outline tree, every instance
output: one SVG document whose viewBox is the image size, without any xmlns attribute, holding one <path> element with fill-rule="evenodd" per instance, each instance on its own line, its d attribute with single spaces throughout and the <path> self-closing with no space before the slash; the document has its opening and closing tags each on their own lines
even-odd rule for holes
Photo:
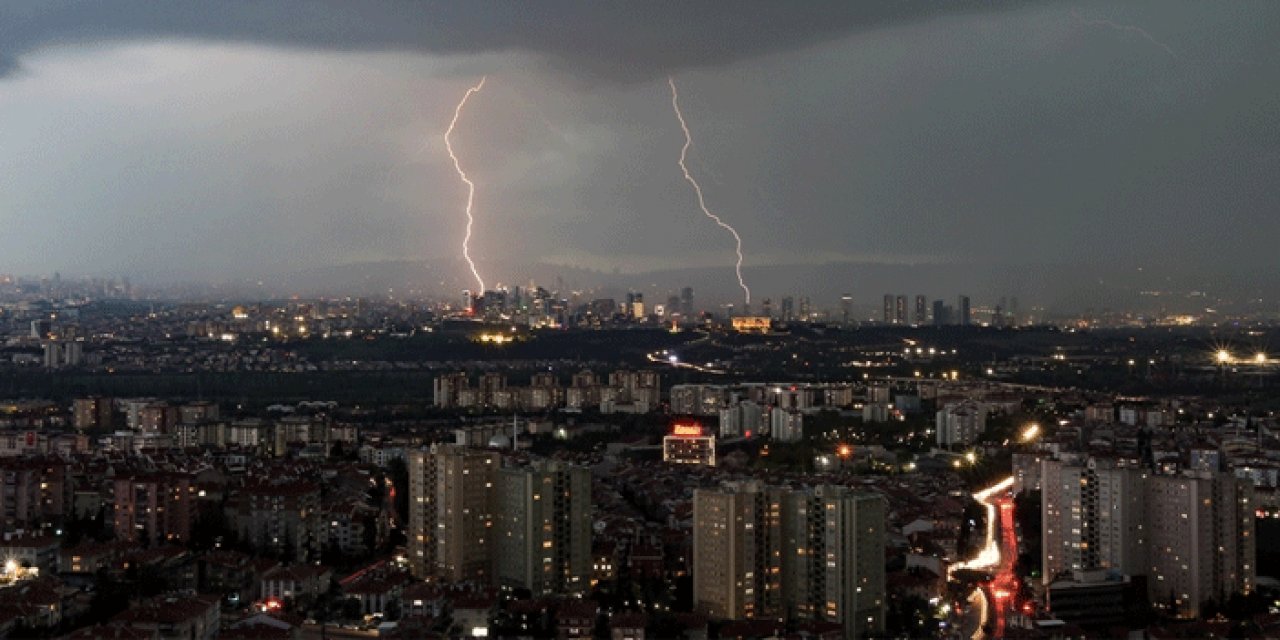
<svg viewBox="0 0 1280 640">
<path fill-rule="evenodd" d="M 384 619 L 390 621 L 395 621 L 400 619 L 402 615 L 402 609 L 400 599 L 390 599 L 384 608 Z"/>
<path fill-rule="evenodd" d="M 361 618 L 363 615 L 363 607 L 361 602 L 358 598 L 350 597 L 343 601 L 342 608 L 342 614 L 345 619 L 352 620 Z"/>
<path fill-rule="evenodd" d="M 407 464 L 403 458 L 392 458 L 388 464 L 388 473 L 395 495 L 394 506 L 396 522 L 403 523 L 408 522 L 409 512 L 409 474 Z"/>
<path fill-rule="evenodd" d="M 1015 570 L 1025 584 L 1031 581 L 1027 578 L 1037 577 L 1042 570 L 1041 543 L 1042 522 L 1041 501 L 1041 491 L 1030 491 L 1014 496 L 1015 514 L 1016 522 L 1026 546 L 1026 551 L 1019 554 Z"/>
</svg>

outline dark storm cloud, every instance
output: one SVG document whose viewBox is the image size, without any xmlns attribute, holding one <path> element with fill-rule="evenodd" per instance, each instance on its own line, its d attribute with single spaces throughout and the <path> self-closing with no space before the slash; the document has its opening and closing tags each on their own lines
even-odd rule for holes
<svg viewBox="0 0 1280 640">
<path fill-rule="evenodd" d="M 666 0 L 643 2 L 573 2 L 558 0 L 527 2 L 478 2 L 294 1 L 120 0 L 97 2 L 62 0 L 10 0 L 0 4 L 0 75 L 17 68 L 23 55 L 45 46 L 111 40 L 169 38 L 189 38 L 340 50 L 394 50 L 441 54 L 470 54 L 504 50 L 525 51 L 550 57 L 554 62 L 590 77 L 622 81 L 640 80 L 694 66 L 715 65 L 816 43 L 863 29 L 926 18 L 934 14 L 993 9 L 1018 4 L 996 0 L 955 0 L 948 2 L 852 2 L 845 0 L 813 0 L 802 3 L 755 0 L 736 2 L 689 2 Z"/>
<path fill-rule="evenodd" d="M 674 72 L 695 141 L 691 159 L 712 208 L 743 233 L 748 281 L 761 298 L 800 293 L 872 301 L 889 289 L 947 296 L 986 283 L 1029 304 L 1065 286 L 1088 291 L 1101 273 L 1150 273 L 1153 288 L 1210 290 L 1227 280 L 1275 283 L 1280 103 L 1280 2 L 865 3 L 765 2 L 504 3 L 242 2 L 45 2 L 0 0 L 0 56 L 10 73 L 0 87 L 0 273 L 123 273 L 136 281 L 258 279 L 346 264 L 427 260 L 459 266 L 463 192 L 439 137 L 461 93 L 484 73 L 491 81 L 468 108 L 456 138 L 478 188 L 473 252 L 489 281 L 528 281 L 533 263 L 561 265 L 572 287 L 599 283 L 568 268 L 610 273 L 663 299 L 667 287 L 693 283 L 702 295 L 735 298 L 732 242 L 701 214 L 675 163 L 681 146 L 664 75 Z M 830 266 L 841 261 L 878 265 L 944 264 L 917 281 L 895 284 L 884 270 L 852 271 Z M 463 269 L 455 279 L 433 276 L 412 284 L 445 293 L 470 282 Z M 659 268 L 675 270 L 651 280 L 634 274 Z M 979 275 L 961 268 L 975 263 L 991 266 Z M 1164 279 L 1176 273 L 1194 274 L 1195 282 Z"/>
</svg>

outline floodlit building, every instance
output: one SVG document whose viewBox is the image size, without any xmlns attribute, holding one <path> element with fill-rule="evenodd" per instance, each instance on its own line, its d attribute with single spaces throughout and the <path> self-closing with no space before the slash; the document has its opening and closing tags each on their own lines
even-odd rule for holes
<svg viewBox="0 0 1280 640">
<path fill-rule="evenodd" d="M 694 464 L 708 466 L 716 466 L 716 439 L 714 435 L 706 434 L 701 426 L 696 424 L 687 423 L 674 425 L 671 435 L 663 437 L 663 462 L 678 464 Z"/>
</svg>

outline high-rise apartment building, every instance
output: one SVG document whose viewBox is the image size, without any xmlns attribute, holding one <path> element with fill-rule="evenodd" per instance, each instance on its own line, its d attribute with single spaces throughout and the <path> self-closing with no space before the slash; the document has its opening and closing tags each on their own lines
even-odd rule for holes
<svg viewBox="0 0 1280 640">
<path fill-rule="evenodd" d="M 1202 604 L 1208 601 L 1223 603 L 1234 593 L 1251 593 L 1256 583 L 1254 510 L 1256 504 L 1252 482 L 1225 472 L 1202 472 L 1176 476 L 1152 475 L 1147 478 L 1144 495 L 1147 527 L 1150 531 L 1147 556 L 1150 567 L 1147 573 L 1148 597 L 1153 604 L 1181 617 L 1200 617 Z"/>
<path fill-rule="evenodd" d="M 1156 474 L 1135 461 L 1092 457 L 1075 459 L 1045 459 L 1041 465 L 1044 583 L 1048 584 L 1068 572 L 1100 568 L 1114 570 L 1128 576 L 1145 576 L 1150 603 L 1180 617 L 1198 617 L 1204 601 L 1224 602 L 1234 593 L 1250 593 L 1256 583 L 1254 512 L 1256 506 L 1251 482 L 1217 470 L 1186 471 L 1180 474 Z"/>
<path fill-rule="evenodd" d="M 543 461 L 526 468 L 509 468 L 498 471 L 494 501 L 494 575 L 501 586 L 529 589 L 535 596 L 583 592 L 589 586 L 591 575 L 591 472 L 588 468 Z"/>
<path fill-rule="evenodd" d="M 1127 575 L 1143 575 L 1149 530 L 1145 527 L 1142 503 L 1145 471 L 1130 461 L 1100 458 L 1082 460 L 1045 459 L 1041 464 L 1041 476 L 1043 521 L 1042 546 L 1044 574 L 1047 584 L 1056 577 L 1074 571 L 1095 568 L 1113 569 Z"/>
<path fill-rule="evenodd" d="M 886 599 L 884 550 L 887 506 L 882 495 L 856 492 L 846 487 L 820 486 L 812 489 L 791 492 L 784 515 L 788 537 L 784 542 L 783 591 L 789 612 L 798 619 L 843 624 L 846 639 L 862 638 L 883 631 Z"/>
<path fill-rule="evenodd" d="M 833 622 L 843 625 L 845 638 L 858 638 L 883 630 L 885 601 L 884 584 L 885 501 L 878 495 L 857 493 L 843 487 L 825 486 L 799 490 L 766 486 L 757 481 L 724 484 L 720 489 L 694 491 L 694 609 L 717 618 L 764 619 Z"/>
<path fill-rule="evenodd" d="M 235 519 L 240 540 L 256 550 L 300 562 L 318 559 L 322 549 L 325 523 L 321 518 L 322 493 L 320 485 L 314 482 L 295 478 L 254 479 L 242 489 Z"/>
<path fill-rule="evenodd" d="M 899 295 L 895 297 L 894 310 L 894 324 L 906 324 L 908 321 L 908 307 L 907 296 L 903 295 Z"/>
<path fill-rule="evenodd" d="M 191 475 L 180 473 L 147 473 L 134 475 L 124 475 L 115 478 L 113 490 L 113 521 L 116 539 L 125 541 L 154 545 L 167 541 L 172 542 L 189 540 L 196 513 L 194 484 Z"/>
<path fill-rule="evenodd" d="M 853 295 L 845 293 L 841 298 L 841 305 L 842 323 L 845 327 L 851 325 L 853 318 Z"/>
<path fill-rule="evenodd" d="M 73 424 L 76 430 L 85 430 L 108 429 L 112 427 L 113 409 L 113 401 L 109 398 L 97 396 L 82 398 L 76 398 L 73 403 Z"/>
<path fill-rule="evenodd" d="M 450 408 L 458 406 L 458 400 L 459 392 L 468 389 L 470 384 L 467 374 L 458 372 L 436 376 L 433 386 L 433 401 L 435 406 L 439 408 Z"/>
<path fill-rule="evenodd" d="M 957 301 L 956 312 L 958 316 L 957 324 L 968 327 L 971 323 L 971 305 L 969 296 L 963 295 L 959 295 Z"/>
<path fill-rule="evenodd" d="M 938 446 L 948 448 L 960 445 L 967 445 L 975 442 L 985 429 L 987 413 L 986 407 L 972 400 L 966 400 L 947 404 L 937 412 L 935 421 L 936 439 Z"/>
<path fill-rule="evenodd" d="M 719 489 L 694 491 L 693 573 L 695 610 L 712 617 L 726 619 L 778 619 L 785 615 L 782 598 L 783 508 L 786 496 L 784 491 L 770 488 L 757 481 L 727 483 Z"/>
<path fill-rule="evenodd" d="M 501 457 L 496 452 L 466 449 L 455 445 L 434 445 L 428 450 L 415 451 L 409 457 L 410 511 L 408 527 L 410 566 L 415 575 L 421 577 L 431 576 L 450 581 L 475 580 L 488 583 L 491 577 L 492 496 Z"/>
<path fill-rule="evenodd" d="M 774 407 L 770 412 L 770 436 L 775 441 L 789 443 L 801 442 L 804 436 L 803 431 L 804 414 L 798 410 L 779 407 Z"/>
<path fill-rule="evenodd" d="M 914 324 L 921 326 L 925 325 L 928 321 L 928 302 L 926 296 L 922 295 L 916 295 L 915 299 L 914 318 Z"/>
</svg>

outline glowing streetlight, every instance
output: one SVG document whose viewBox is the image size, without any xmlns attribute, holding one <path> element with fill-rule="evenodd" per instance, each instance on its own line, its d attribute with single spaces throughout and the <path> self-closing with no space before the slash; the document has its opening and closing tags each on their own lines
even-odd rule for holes
<svg viewBox="0 0 1280 640">
<path fill-rule="evenodd" d="M 4 567 L 4 573 L 7 575 L 15 575 L 18 569 L 18 565 L 16 561 L 12 559 L 10 559 L 5 562 Z"/>
<path fill-rule="evenodd" d="M 1267 362 L 1267 358 L 1266 354 L 1262 352 L 1258 352 L 1255 356 L 1255 362 L 1259 364 L 1264 364 Z"/>
<path fill-rule="evenodd" d="M 1039 424 L 1033 423 L 1028 425 L 1021 435 L 1021 440 L 1024 442 L 1031 442 L 1039 435 L 1040 429 Z"/>
<path fill-rule="evenodd" d="M 1232 358 L 1230 352 L 1225 349 L 1221 349 L 1216 352 L 1215 356 L 1218 363 L 1222 364 L 1226 364 L 1230 362 Z"/>
<path fill-rule="evenodd" d="M 976 454 L 971 451 L 964 455 L 965 460 L 971 465 L 976 463 Z"/>
</svg>

